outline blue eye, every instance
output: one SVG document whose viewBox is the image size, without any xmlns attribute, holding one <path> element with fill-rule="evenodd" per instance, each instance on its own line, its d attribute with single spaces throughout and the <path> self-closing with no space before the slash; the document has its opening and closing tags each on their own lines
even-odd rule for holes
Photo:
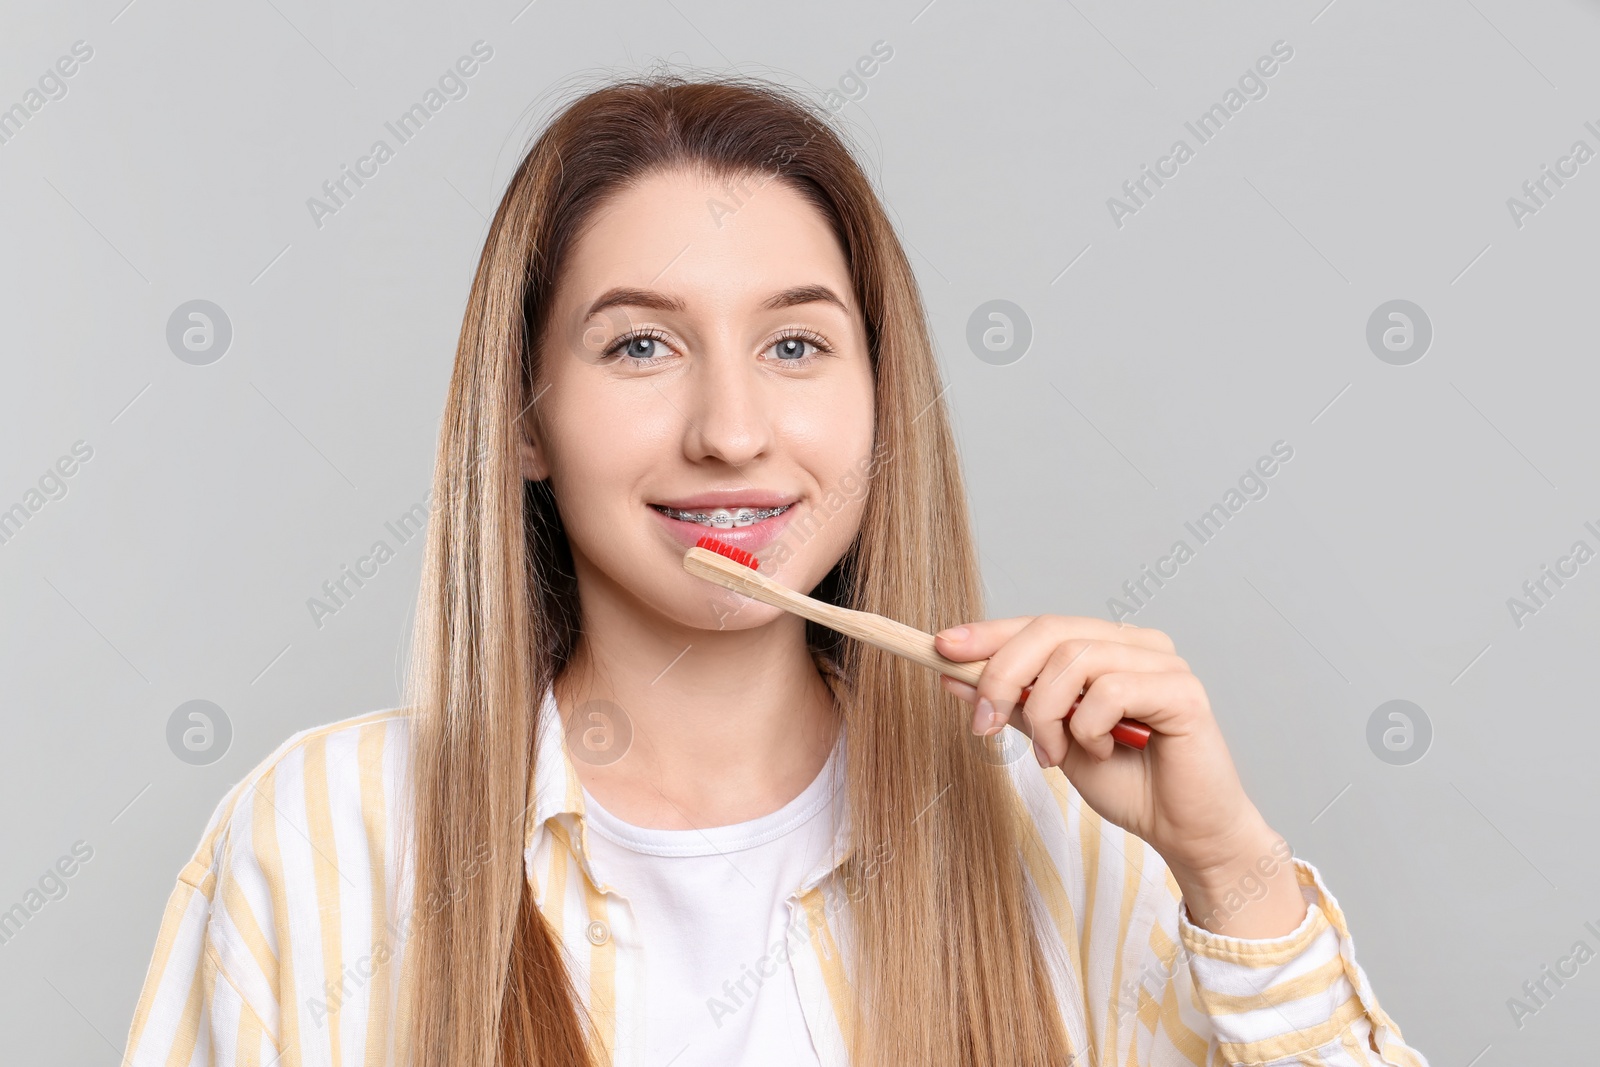
<svg viewBox="0 0 1600 1067">
<path fill-rule="evenodd" d="M 651 358 L 655 355 L 654 348 L 659 343 L 656 338 L 645 336 L 638 336 L 629 341 L 625 347 L 625 354 L 632 358 L 647 359 Z"/>
<path fill-rule="evenodd" d="M 820 336 L 806 331 L 795 331 L 780 338 L 767 349 L 776 353 L 778 361 L 794 364 L 809 363 L 819 355 L 833 351 Z M 814 351 L 807 352 L 807 346 Z"/>
<path fill-rule="evenodd" d="M 621 336 L 606 349 L 604 355 L 608 357 L 624 355 L 637 364 L 650 364 L 663 357 L 656 352 L 658 346 L 665 344 L 666 339 L 652 330 L 641 330 Z"/>
</svg>

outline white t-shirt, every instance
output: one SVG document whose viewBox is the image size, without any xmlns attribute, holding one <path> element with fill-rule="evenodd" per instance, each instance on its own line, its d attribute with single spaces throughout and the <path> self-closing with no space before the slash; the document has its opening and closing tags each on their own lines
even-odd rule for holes
<svg viewBox="0 0 1600 1067">
<path fill-rule="evenodd" d="M 614 889 L 631 907 L 643 950 L 647 1063 L 677 1067 L 705 1064 L 751 1063 L 813 1067 L 819 1063 L 801 1008 L 800 996 L 782 945 L 794 950 L 805 943 L 784 901 L 827 854 L 835 834 L 836 799 L 843 784 L 842 734 L 820 773 L 799 795 L 776 811 L 750 821 L 706 829 L 668 830 L 636 827 L 607 812 L 584 790 L 590 859 L 598 880 Z"/>
</svg>

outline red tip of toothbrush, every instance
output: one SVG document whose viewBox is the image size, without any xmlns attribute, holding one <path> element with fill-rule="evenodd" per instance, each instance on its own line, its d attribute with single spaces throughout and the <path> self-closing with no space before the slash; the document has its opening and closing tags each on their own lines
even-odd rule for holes
<svg viewBox="0 0 1600 1067">
<path fill-rule="evenodd" d="M 709 535 L 704 535 L 699 538 L 694 547 L 710 550 L 754 570 L 759 570 L 759 564 L 757 558 L 749 552 L 723 542 L 716 538 Z"/>
</svg>

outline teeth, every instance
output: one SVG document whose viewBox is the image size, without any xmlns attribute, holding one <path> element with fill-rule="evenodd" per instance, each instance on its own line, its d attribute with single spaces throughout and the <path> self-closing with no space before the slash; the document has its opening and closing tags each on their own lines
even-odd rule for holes
<svg viewBox="0 0 1600 1067">
<path fill-rule="evenodd" d="M 734 509 L 720 508 L 703 511 L 685 511 L 668 507 L 658 508 L 672 518 L 723 529 L 749 526 L 784 512 L 790 505 L 780 507 L 761 509 L 742 507 Z"/>
</svg>

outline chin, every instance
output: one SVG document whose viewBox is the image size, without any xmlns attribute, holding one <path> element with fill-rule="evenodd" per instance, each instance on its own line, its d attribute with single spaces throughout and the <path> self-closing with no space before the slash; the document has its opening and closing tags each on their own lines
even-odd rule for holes
<svg viewBox="0 0 1600 1067">
<path fill-rule="evenodd" d="M 667 592 L 665 602 L 651 602 L 654 610 L 684 628 L 710 632 L 730 632 L 756 629 L 774 622 L 788 615 L 783 610 L 743 596 L 730 590 L 723 589 L 685 572 L 682 577 L 686 584 Z"/>
</svg>

